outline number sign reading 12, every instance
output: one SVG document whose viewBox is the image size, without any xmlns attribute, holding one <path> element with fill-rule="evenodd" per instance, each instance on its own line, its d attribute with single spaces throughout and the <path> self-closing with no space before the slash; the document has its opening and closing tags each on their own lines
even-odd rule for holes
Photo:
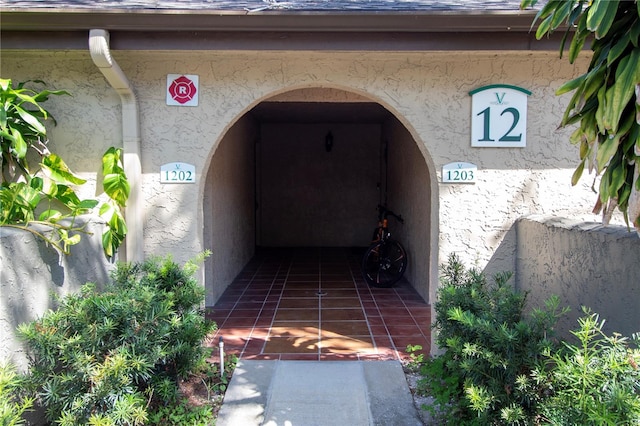
<svg viewBox="0 0 640 426">
<path fill-rule="evenodd" d="M 459 162 L 446 164 L 442 168 L 442 176 L 441 183 L 476 183 L 477 173 L 477 166 L 471 163 Z"/>
<path fill-rule="evenodd" d="M 161 166 L 160 181 L 162 183 L 195 183 L 196 179 L 195 166 L 190 164 L 178 162 L 168 163 Z"/>
<path fill-rule="evenodd" d="M 532 93 L 525 89 L 509 85 L 489 85 L 474 90 L 468 93 L 472 96 L 472 110 L 471 143 L 472 147 L 526 147 L 527 107 L 527 97 Z"/>
</svg>

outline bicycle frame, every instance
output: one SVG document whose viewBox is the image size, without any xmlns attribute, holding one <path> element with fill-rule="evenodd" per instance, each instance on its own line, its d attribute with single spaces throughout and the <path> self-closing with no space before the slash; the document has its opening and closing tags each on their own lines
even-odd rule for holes
<svg viewBox="0 0 640 426">
<path fill-rule="evenodd" d="M 388 228 L 388 216 L 392 216 L 402 224 L 404 221 L 401 216 L 394 213 L 386 208 L 386 206 L 378 205 L 379 217 L 378 226 L 374 231 L 372 241 L 363 258 L 362 265 L 362 272 L 366 282 L 370 285 L 376 287 L 390 287 L 401 278 L 406 269 L 407 263 L 406 252 L 400 243 L 390 238 L 391 234 Z"/>
</svg>

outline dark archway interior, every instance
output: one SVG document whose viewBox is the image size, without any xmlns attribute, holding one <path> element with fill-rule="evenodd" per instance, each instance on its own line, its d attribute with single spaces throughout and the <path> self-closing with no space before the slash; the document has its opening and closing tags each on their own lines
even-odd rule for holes
<svg viewBox="0 0 640 426">
<path fill-rule="evenodd" d="M 384 107 L 374 102 L 324 101 L 292 101 L 262 102 L 238 120 L 225 135 L 214 154 L 207 176 L 203 205 L 205 247 L 212 249 L 213 255 L 205 266 L 205 284 L 207 288 L 207 304 L 212 305 L 253 256 L 258 247 L 364 247 L 368 245 L 377 216 L 376 205 L 387 200 L 390 208 L 404 216 L 405 224 L 392 230 L 409 251 L 409 267 L 405 276 L 424 299 L 428 301 L 429 288 L 431 184 L 425 160 L 407 129 Z"/>
<path fill-rule="evenodd" d="M 256 245 L 267 247 L 337 247 L 366 246 L 376 219 L 376 205 L 385 201 L 385 176 L 387 168 L 384 155 L 385 143 L 382 131 L 385 122 L 394 118 L 380 105 L 373 103 L 273 102 L 262 102 L 249 113 L 259 124 L 260 132 L 256 146 Z"/>
</svg>

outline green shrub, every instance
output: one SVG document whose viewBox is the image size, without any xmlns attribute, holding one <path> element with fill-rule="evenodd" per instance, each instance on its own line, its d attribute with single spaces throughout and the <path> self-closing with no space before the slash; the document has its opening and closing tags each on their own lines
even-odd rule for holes
<svg viewBox="0 0 640 426">
<path fill-rule="evenodd" d="M 535 309 L 528 318 L 523 315 L 527 295 L 515 292 L 508 283 L 511 273 L 497 274 L 491 284 L 481 272 L 465 269 L 455 254 L 450 256 L 448 264 L 443 268 L 442 280 L 435 306 L 436 318 L 434 325 L 438 332 L 436 340 L 439 346 L 447 351 L 446 355 L 427 364 L 424 372 L 440 410 L 456 414 L 450 418 L 456 424 L 486 424 L 528 422 L 535 414 L 537 396 L 530 392 L 526 392 L 521 384 L 543 358 L 543 353 L 551 351 L 553 330 L 558 318 L 564 311 L 559 309 L 558 297 L 551 297 L 543 310 Z"/>
<path fill-rule="evenodd" d="M 578 320 L 579 328 L 571 333 L 579 340 L 576 345 L 565 343 L 562 351 L 547 354 L 548 360 L 544 369 L 539 369 L 534 372 L 536 384 L 546 397 L 540 403 L 540 414 L 546 424 L 561 425 L 640 425 L 640 371 L 637 364 L 640 363 L 639 336 L 635 335 L 631 340 L 616 334 L 608 336 L 601 331 L 604 321 L 600 321 L 598 314 L 585 311 L 586 315 Z"/>
<path fill-rule="evenodd" d="M 206 426 L 211 425 L 222 404 L 224 393 L 237 363 L 237 356 L 231 355 L 225 365 L 224 375 L 220 370 L 219 364 L 204 362 L 191 373 L 187 381 L 194 385 L 201 385 L 206 389 L 206 393 L 201 391 L 198 395 L 191 395 L 191 402 L 176 392 L 168 404 L 156 406 L 149 414 L 148 424 L 160 426 L 184 425 L 195 426 Z"/>
<path fill-rule="evenodd" d="M 190 261 L 182 269 L 169 258 L 163 260 L 155 259 L 139 264 L 120 264 L 113 275 L 113 282 L 100 293 L 93 284 L 84 285 L 80 294 L 69 296 L 60 301 L 59 309 L 49 312 L 40 320 L 21 326 L 19 331 L 28 344 L 31 358 L 31 378 L 47 411 L 47 418 L 62 425 L 92 424 L 137 425 L 148 423 L 148 408 L 167 403 L 177 391 L 177 379 L 184 376 L 203 362 L 206 352 L 201 342 L 216 325 L 207 322 L 201 309 L 205 292 L 192 275 L 197 267 Z"/>
<path fill-rule="evenodd" d="M 27 397 L 25 393 L 24 384 L 24 377 L 16 372 L 15 368 L 11 365 L 6 363 L 0 363 L 0 425 L 6 426 L 23 425 L 22 414 L 33 406 L 33 398 Z"/>
</svg>

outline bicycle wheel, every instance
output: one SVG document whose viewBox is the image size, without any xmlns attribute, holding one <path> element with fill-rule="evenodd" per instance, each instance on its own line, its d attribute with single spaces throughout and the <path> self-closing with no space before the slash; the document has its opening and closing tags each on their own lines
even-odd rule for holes
<svg viewBox="0 0 640 426">
<path fill-rule="evenodd" d="M 373 244 L 368 248 L 363 258 L 362 265 L 362 271 L 364 279 L 370 286 L 386 288 L 390 287 L 402 277 L 407 267 L 407 258 L 405 250 L 400 243 L 394 240 L 388 240 Z"/>
</svg>

